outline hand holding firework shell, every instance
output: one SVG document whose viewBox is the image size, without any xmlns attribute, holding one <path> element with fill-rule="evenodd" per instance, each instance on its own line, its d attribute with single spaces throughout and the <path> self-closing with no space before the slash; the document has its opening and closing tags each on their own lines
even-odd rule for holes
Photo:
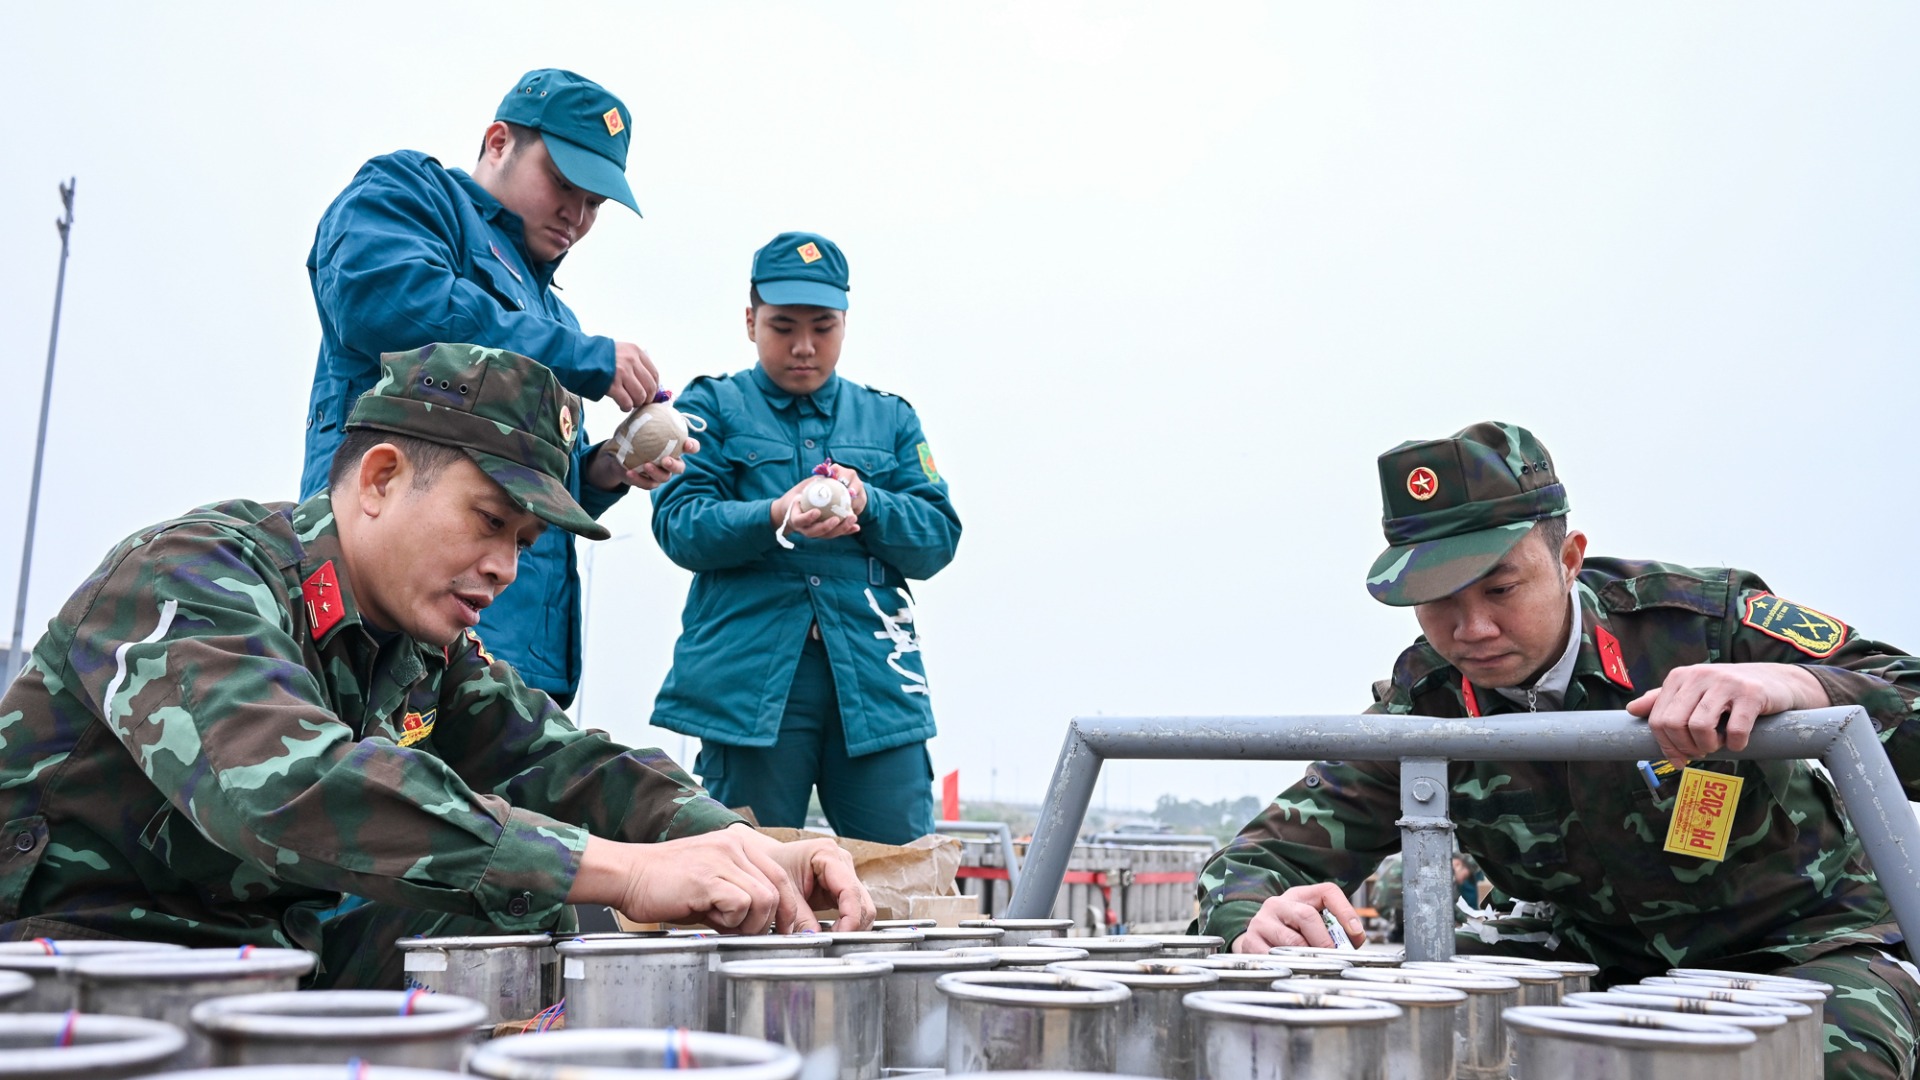
<svg viewBox="0 0 1920 1080">
<path fill-rule="evenodd" d="M 608 442 L 608 448 L 626 470 L 638 470 L 647 463 L 661 464 L 682 454 L 688 443 L 689 430 L 705 432 L 707 425 L 702 417 L 677 411 L 670 405 L 671 391 L 660 390 L 653 401 L 634 409 L 615 430 Z"/>
</svg>

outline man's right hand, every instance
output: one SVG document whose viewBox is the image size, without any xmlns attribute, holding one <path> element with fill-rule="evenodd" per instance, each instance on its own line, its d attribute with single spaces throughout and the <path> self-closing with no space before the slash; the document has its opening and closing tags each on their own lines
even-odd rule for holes
<svg viewBox="0 0 1920 1080">
<path fill-rule="evenodd" d="M 1233 942 L 1231 952 L 1263 954 L 1278 946 L 1336 947 L 1320 912 L 1331 911 L 1341 924 L 1349 928 L 1349 939 L 1356 945 L 1364 943 L 1364 926 L 1345 894 L 1333 883 L 1294 887 L 1265 901 L 1242 935 Z"/>
<path fill-rule="evenodd" d="M 659 387 L 658 372 L 647 353 L 637 345 L 629 342 L 616 342 L 614 377 L 606 393 L 620 408 L 628 411 L 652 401 Z"/>
<path fill-rule="evenodd" d="M 763 852 L 751 830 L 728 828 L 714 832 L 658 843 L 630 844 L 590 836 L 568 902 L 611 905 L 636 922 L 697 922 L 728 933 L 788 932 L 819 928 L 810 908 L 785 869 Z"/>
</svg>

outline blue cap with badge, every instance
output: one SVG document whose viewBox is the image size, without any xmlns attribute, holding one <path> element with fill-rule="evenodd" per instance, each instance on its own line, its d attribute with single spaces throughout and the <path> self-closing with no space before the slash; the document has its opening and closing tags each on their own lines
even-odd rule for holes
<svg viewBox="0 0 1920 1080">
<path fill-rule="evenodd" d="M 502 101 L 494 119 L 539 130 L 552 161 L 569 182 L 585 190 L 620 203 L 640 213 L 624 173 L 629 149 L 631 114 L 619 99 L 596 83 L 574 73 L 557 69 L 540 69 L 524 74 Z"/>
<path fill-rule="evenodd" d="M 784 232 L 758 250 L 753 257 L 751 282 L 765 304 L 815 306 L 845 311 L 848 306 L 849 277 L 847 261 L 837 245 L 819 234 L 804 232 Z"/>
</svg>

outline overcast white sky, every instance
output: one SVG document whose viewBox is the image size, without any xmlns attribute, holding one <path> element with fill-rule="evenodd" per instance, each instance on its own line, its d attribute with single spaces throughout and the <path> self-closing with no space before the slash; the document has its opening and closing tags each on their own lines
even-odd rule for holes
<svg viewBox="0 0 1920 1080">
<path fill-rule="evenodd" d="M 1912 564 L 1916 340 L 1920 338 L 1920 9 L 1900 3 L 1538 5 L 702 4 L 0 5 L 0 64 L 13 84 L 0 173 L 0 640 L 10 628 L 57 251 L 55 182 L 79 176 L 78 210 L 29 609 L 29 643 L 103 553 L 125 533 L 209 499 L 294 497 L 318 332 L 303 264 L 319 214 L 367 156 L 412 147 L 465 166 L 501 95 L 524 69 L 567 66 L 621 93 L 635 115 L 631 175 L 646 219 L 611 206 L 560 277 L 584 326 L 649 347 L 671 385 L 752 363 L 740 322 L 749 253 L 783 228 L 824 231 L 849 253 L 854 286 L 843 374 L 904 395 L 917 406 L 967 527 L 955 564 L 916 591 L 937 715 L 936 770 L 960 769 L 965 796 L 1040 797 L 1070 716 L 1353 712 L 1415 632 L 1410 614 L 1375 605 L 1360 583 L 1381 542 L 1373 458 L 1391 445 L 1495 418 L 1532 426 L 1553 452 L 1596 553 L 1755 568 L 1780 592 L 1910 649 L 1920 644 Z M 684 746 L 645 723 L 667 665 L 688 578 L 654 547 L 644 498 L 628 498 L 595 558 L 584 720 L 629 741 Z M 1112 806 L 1277 792 L 1298 766 L 1237 762 L 1110 765 Z M 604 436 L 618 411 L 598 403 L 587 428 Z"/>
</svg>

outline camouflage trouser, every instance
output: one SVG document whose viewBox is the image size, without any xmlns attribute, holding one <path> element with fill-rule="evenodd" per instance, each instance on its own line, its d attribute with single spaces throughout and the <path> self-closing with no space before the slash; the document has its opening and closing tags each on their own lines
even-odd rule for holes
<svg viewBox="0 0 1920 1080">
<path fill-rule="evenodd" d="M 1834 985 L 1835 992 L 1825 1005 L 1825 1071 L 1828 1078 L 1910 1078 L 1914 1073 L 1916 1048 L 1916 1017 L 1920 1017 L 1920 970 L 1907 960 L 1904 946 L 1855 945 L 1828 953 L 1806 963 L 1777 969 L 1773 974 L 1815 980 Z"/>
<path fill-rule="evenodd" d="M 402 957 L 393 943 L 400 938 L 416 936 L 483 936 L 509 933 L 490 923 L 469 917 L 408 909 L 381 903 L 368 903 L 345 912 L 323 923 L 319 966 L 306 984 L 311 989 L 403 989 Z M 555 927 L 554 932 L 572 932 L 573 925 L 572 907 L 563 907 L 565 926 Z"/>
</svg>

